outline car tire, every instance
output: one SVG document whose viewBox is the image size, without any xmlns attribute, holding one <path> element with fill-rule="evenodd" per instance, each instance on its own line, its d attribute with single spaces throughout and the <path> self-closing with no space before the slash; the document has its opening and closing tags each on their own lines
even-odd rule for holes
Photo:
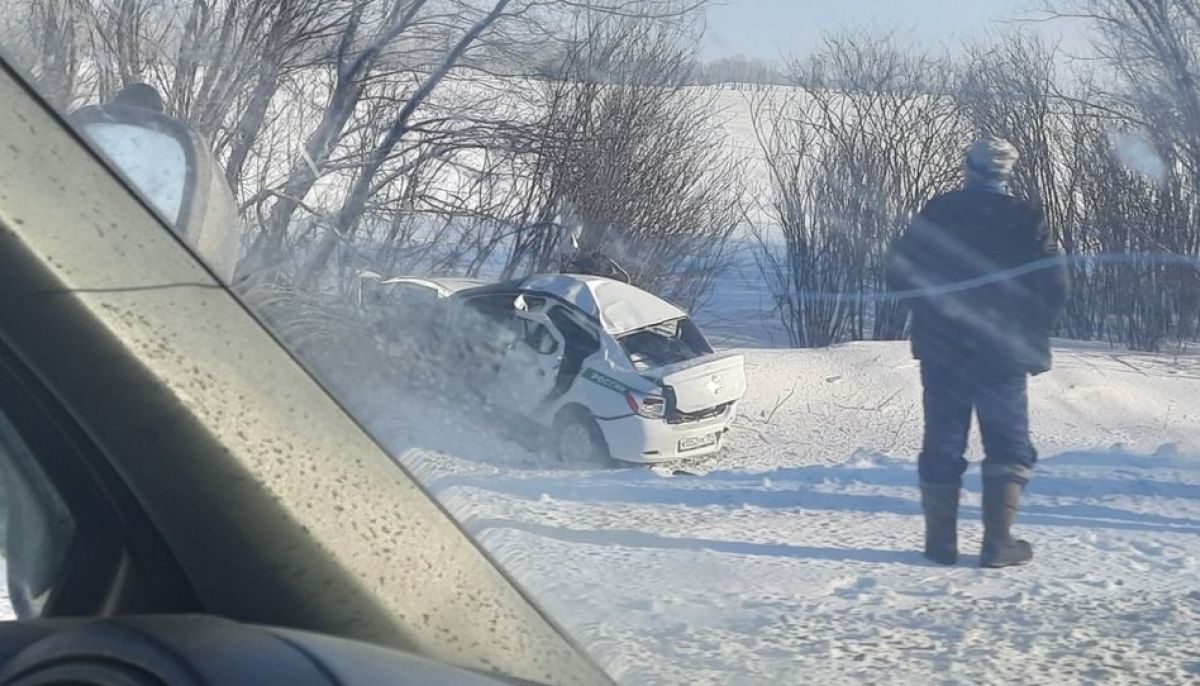
<svg viewBox="0 0 1200 686">
<path fill-rule="evenodd" d="M 560 461 L 565 463 L 583 466 L 609 466 L 615 464 L 611 456 L 603 434 L 595 419 L 582 410 L 567 410 L 560 414 L 555 423 L 550 442 L 550 453 Z"/>
</svg>

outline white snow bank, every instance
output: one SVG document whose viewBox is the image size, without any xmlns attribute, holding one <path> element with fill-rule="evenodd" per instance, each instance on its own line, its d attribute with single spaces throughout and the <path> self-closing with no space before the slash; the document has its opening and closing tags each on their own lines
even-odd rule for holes
<svg viewBox="0 0 1200 686">
<path fill-rule="evenodd" d="M 550 463 L 509 442 L 462 430 L 460 419 L 415 422 L 394 402 L 370 419 L 407 464 L 521 584 L 623 683 L 747 684 L 892 682 L 897 683 L 1176 683 L 1200 677 L 1200 493 L 1199 359 L 1113 353 L 1087 346 L 1060 345 L 1057 370 L 1032 381 L 1033 428 L 1043 458 L 1019 524 L 1038 554 L 1031 566 L 1003 571 L 975 569 L 980 538 L 978 470 L 969 476 L 962 509 L 962 564 L 952 568 L 931 567 L 919 555 L 921 528 L 914 463 L 921 425 L 917 368 L 903 343 L 862 343 L 809 351 L 746 351 L 751 390 L 724 455 L 691 467 L 705 476 L 666 477 L 646 469 L 573 469 Z"/>
<path fill-rule="evenodd" d="M 1036 559 L 1028 567 L 996 571 L 975 568 L 980 540 L 978 473 L 969 474 L 962 509 L 960 566 L 942 569 L 920 558 L 921 524 L 913 461 L 921 429 L 917 369 L 902 343 L 862 343 L 809 351 L 745 351 L 752 388 L 724 455 L 689 466 L 705 475 L 668 477 L 650 470 L 571 468 L 548 462 L 513 442 L 493 437 L 413 390 L 355 387 L 347 402 L 502 565 L 621 682 L 630 684 L 953 683 L 1185 683 L 1200 677 L 1200 409 L 1200 358 L 1117 353 L 1093 346 L 1061 344 L 1056 370 L 1031 382 L 1034 436 L 1044 458 L 1028 493 L 1019 529 L 1035 545 Z M 0 614 L 8 600 L 0 583 Z"/>
</svg>

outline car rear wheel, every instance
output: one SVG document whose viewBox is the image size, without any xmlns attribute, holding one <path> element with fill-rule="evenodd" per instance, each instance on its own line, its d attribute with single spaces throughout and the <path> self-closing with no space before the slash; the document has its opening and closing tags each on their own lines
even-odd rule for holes
<svg viewBox="0 0 1200 686">
<path fill-rule="evenodd" d="M 552 448 L 554 455 L 561 461 L 569 464 L 601 466 L 613 464 L 604 436 L 595 420 L 581 411 L 566 413 L 556 421 L 553 435 Z"/>
</svg>

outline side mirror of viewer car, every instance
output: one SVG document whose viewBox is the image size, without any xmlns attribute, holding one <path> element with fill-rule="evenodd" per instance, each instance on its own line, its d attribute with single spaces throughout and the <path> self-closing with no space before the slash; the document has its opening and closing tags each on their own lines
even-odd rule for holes
<svg viewBox="0 0 1200 686">
<path fill-rule="evenodd" d="M 232 280 L 241 248 L 242 232 L 233 193 L 227 185 L 217 160 L 202 137 L 183 121 L 118 96 L 111 104 L 81 108 L 68 116 L 76 129 L 206 263 L 224 283 Z"/>
</svg>

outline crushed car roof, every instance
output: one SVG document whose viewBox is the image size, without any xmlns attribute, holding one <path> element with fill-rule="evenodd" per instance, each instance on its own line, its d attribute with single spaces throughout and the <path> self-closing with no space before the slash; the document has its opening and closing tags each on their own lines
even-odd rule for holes
<svg viewBox="0 0 1200 686">
<path fill-rule="evenodd" d="M 517 289 L 523 292 L 544 293 L 565 301 L 597 320 L 609 334 L 621 335 L 667 321 L 687 316 L 686 312 L 664 300 L 632 285 L 606 278 L 586 275 L 560 274 L 535 275 L 520 283 Z"/>
</svg>

